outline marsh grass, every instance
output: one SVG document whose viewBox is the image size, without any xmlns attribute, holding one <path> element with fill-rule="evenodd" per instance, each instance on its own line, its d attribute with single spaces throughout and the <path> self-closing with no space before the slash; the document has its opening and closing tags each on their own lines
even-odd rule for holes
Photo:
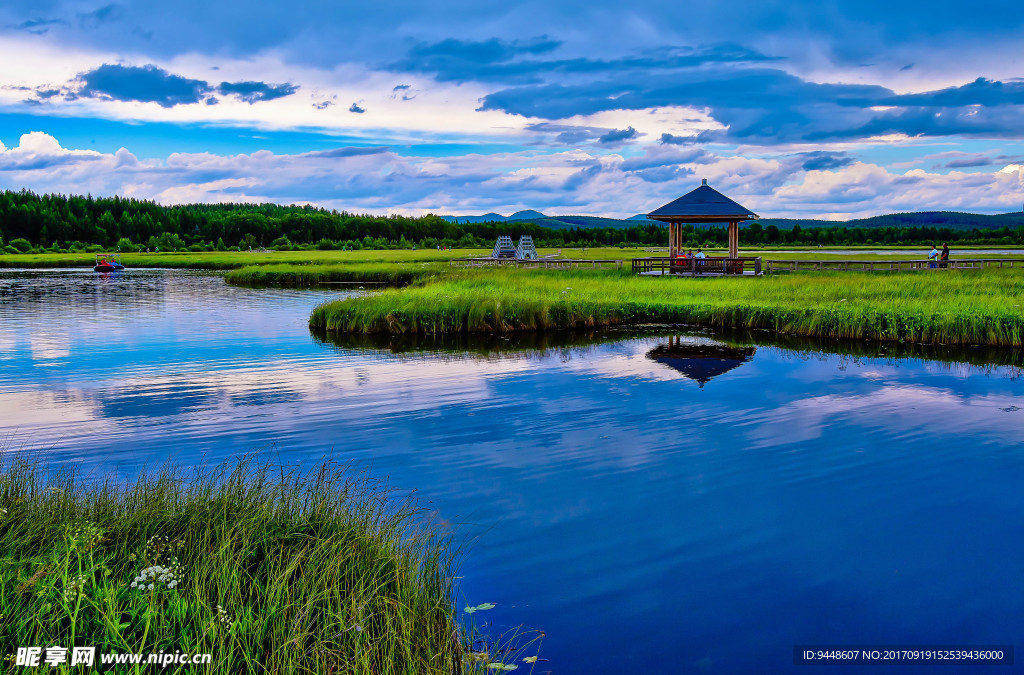
<svg viewBox="0 0 1024 675">
<path fill-rule="evenodd" d="M 469 270 L 397 289 L 326 303 L 314 309 L 309 322 L 314 329 L 358 333 L 436 333 L 479 332 L 502 333 L 656 323 L 683 323 L 719 328 L 765 328 L 779 332 L 819 337 L 1012 346 L 1024 344 L 1024 274 L 1018 269 L 891 273 L 821 273 L 750 278 L 678 278 L 636 277 L 624 271 Z"/>
<path fill-rule="evenodd" d="M 444 673 L 490 670 L 472 661 L 472 628 L 461 628 L 453 589 L 455 548 L 450 535 L 426 521 L 424 512 L 409 500 L 395 499 L 379 484 L 352 478 L 343 468 L 329 461 L 312 474 L 251 460 L 188 474 L 168 469 L 124 481 L 113 476 L 90 478 L 73 468 L 47 470 L 37 463 L 11 458 L 0 463 L 0 659 L 19 646 L 98 646 L 100 651 L 212 653 L 212 662 L 204 672 L 291 673 Z"/>
<path fill-rule="evenodd" d="M 241 286 L 266 286 L 273 285 L 306 286 L 334 282 L 404 284 L 438 275 L 448 269 L 448 264 L 440 262 L 415 262 L 365 262 L 345 264 L 318 264 L 302 265 L 288 264 L 249 266 L 228 272 L 225 276 L 226 283 Z"/>
</svg>

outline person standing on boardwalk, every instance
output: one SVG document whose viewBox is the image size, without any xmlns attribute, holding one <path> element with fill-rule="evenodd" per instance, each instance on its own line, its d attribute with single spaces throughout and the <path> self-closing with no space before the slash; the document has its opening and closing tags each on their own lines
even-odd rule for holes
<svg viewBox="0 0 1024 675">
<path fill-rule="evenodd" d="M 928 255 L 929 264 L 929 268 L 937 268 L 936 260 L 939 254 L 934 244 L 933 244 L 930 251 Z"/>
<path fill-rule="evenodd" d="M 948 268 L 948 263 L 950 251 L 947 243 L 944 241 L 941 253 L 939 259 L 941 268 Z"/>
</svg>

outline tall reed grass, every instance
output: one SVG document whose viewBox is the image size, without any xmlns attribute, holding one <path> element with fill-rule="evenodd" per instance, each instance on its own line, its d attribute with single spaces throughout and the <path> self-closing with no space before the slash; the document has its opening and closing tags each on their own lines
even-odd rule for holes
<svg viewBox="0 0 1024 675">
<path fill-rule="evenodd" d="M 387 290 L 367 296 L 325 303 L 313 310 L 309 324 L 315 329 L 359 333 L 396 333 L 509 332 L 652 323 L 682 323 L 721 328 L 764 328 L 786 333 L 822 337 L 946 343 L 1021 346 L 1024 341 L 1024 275 L 1018 269 L 896 273 L 822 273 L 752 278 L 651 278 L 615 272 L 520 270 L 470 270 L 400 289 Z"/>
<path fill-rule="evenodd" d="M 46 470 L 38 463 L 9 459 L 0 464 L 0 658 L 11 655 L 17 646 L 85 645 L 120 653 L 180 652 L 213 654 L 205 671 L 193 665 L 189 672 L 234 673 L 415 673 L 494 672 L 472 647 L 476 635 L 460 627 L 453 588 L 455 553 L 450 536 L 424 523 L 423 512 L 407 500 L 393 500 L 381 485 L 353 478 L 331 461 L 310 474 L 253 460 L 189 474 L 169 469 L 124 480 L 109 476 L 91 479 L 75 469 Z"/>
<path fill-rule="evenodd" d="M 278 285 L 301 286 L 335 282 L 404 284 L 434 276 L 448 269 L 448 263 L 426 262 L 362 262 L 364 263 L 299 265 L 291 264 L 249 266 L 227 272 L 224 280 L 229 284 L 241 286 L 259 286 Z"/>
</svg>

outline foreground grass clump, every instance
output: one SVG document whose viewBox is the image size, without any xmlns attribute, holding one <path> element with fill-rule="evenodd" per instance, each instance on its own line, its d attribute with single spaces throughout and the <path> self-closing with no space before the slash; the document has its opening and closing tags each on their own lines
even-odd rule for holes
<svg viewBox="0 0 1024 675">
<path fill-rule="evenodd" d="M 225 276 L 226 283 L 241 286 L 258 286 L 277 285 L 300 286 L 337 282 L 404 284 L 423 279 L 442 273 L 449 268 L 448 263 L 430 262 L 364 262 L 345 264 L 320 264 L 304 265 L 288 264 L 248 266 L 228 272 Z"/>
<path fill-rule="evenodd" d="M 756 278 L 675 278 L 637 277 L 625 272 L 502 270 L 469 271 L 405 288 L 327 303 L 315 309 L 309 322 L 312 328 L 355 333 L 396 333 L 507 332 L 653 323 L 684 323 L 714 327 L 765 328 L 781 332 L 820 337 L 1017 346 L 1024 344 L 1024 273 L 1016 269 L 937 272 L 879 273 L 814 273 Z"/>
<path fill-rule="evenodd" d="M 463 671 L 465 633 L 457 626 L 449 540 L 418 524 L 420 513 L 408 502 L 392 505 L 378 485 L 352 480 L 330 462 L 311 475 L 248 462 L 186 477 L 169 470 L 124 481 L 113 478 L 88 480 L 76 470 L 46 472 L 37 465 L 18 460 L 0 466 L 0 660 L 20 646 L 97 646 L 99 652 L 177 652 L 213 654 L 209 666 L 189 666 L 189 672 L 446 673 Z"/>
</svg>

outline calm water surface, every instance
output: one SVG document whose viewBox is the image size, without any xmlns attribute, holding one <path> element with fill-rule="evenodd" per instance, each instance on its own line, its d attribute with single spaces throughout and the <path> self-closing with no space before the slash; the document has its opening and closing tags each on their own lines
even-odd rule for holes
<svg viewBox="0 0 1024 675">
<path fill-rule="evenodd" d="M 517 351 L 500 339 L 451 351 L 413 349 L 397 353 L 370 342 L 332 344 L 311 336 L 305 322 L 312 307 L 342 291 L 252 290 L 227 287 L 219 276 L 187 272 L 134 270 L 118 278 L 82 271 L 0 272 L 0 446 L 11 452 L 45 449 L 53 460 L 124 471 L 170 459 L 188 465 L 273 446 L 284 461 L 312 465 L 331 454 L 416 493 L 474 540 L 465 557 L 460 590 L 468 604 L 498 603 L 486 617 L 495 632 L 522 623 L 546 631 L 540 672 L 808 672 L 792 665 L 792 645 L 800 643 L 1022 644 L 1024 557 L 1024 388 L 1015 354 L 996 354 L 997 365 L 841 354 L 734 341 L 725 349 L 709 335 L 605 334 L 588 343 Z"/>
</svg>

